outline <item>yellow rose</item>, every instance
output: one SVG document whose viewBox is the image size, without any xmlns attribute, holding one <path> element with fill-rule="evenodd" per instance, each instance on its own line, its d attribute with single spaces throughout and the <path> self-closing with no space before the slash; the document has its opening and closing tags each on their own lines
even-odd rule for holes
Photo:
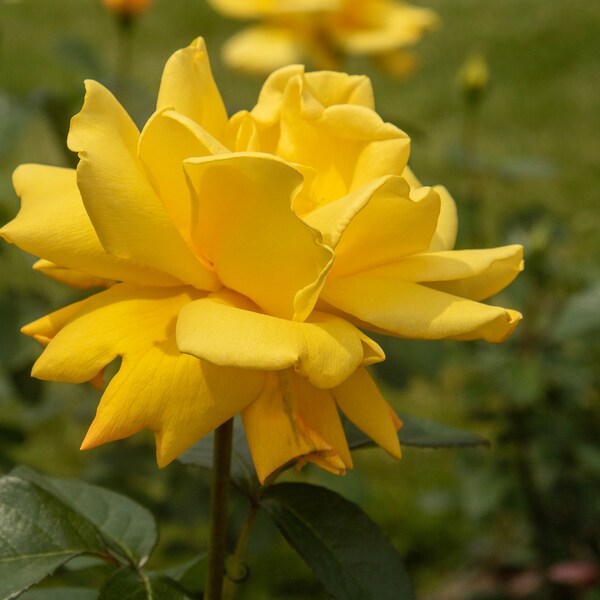
<svg viewBox="0 0 600 600">
<path fill-rule="evenodd" d="M 262 20 L 262 23 L 243 30 L 228 40 L 223 47 L 224 61 L 232 68 L 256 74 L 267 74 L 280 67 L 310 59 L 320 68 L 334 69 L 339 66 L 338 55 L 365 55 L 371 57 L 381 66 L 396 74 L 403 74 L 415 69 L 416 59 L 405 50 L 417 42 L 437 24 L 438 18 L 434 11 L 393 0 L 210 0 L 211 5 L 218 11 L 230 17 Z"/>
<path fill-rule="evenodd" d="M 105 7 L 115 13 L 125 16 L 134 16 L 139 15 L 146 11 L 152 5 L 152 0 L 102 0 Z"/>
<path fill-rule="evenodd" d="M 72 286 L 107 288 L 22 328 L 46 347 L 33 369 L 33 376 L 52 381 L 102 384 L 103 369 L 118 357 L 121 365 L 103 393 L 96 416 L 82 445 L 86 449 L 149 429 L 156 437 L 158 464 L 166 465 L 200 438 L 240 412 L 260 481 L 289 461 L 310 462 L 340 474 L 353 465 L 339 417 L 339 410 L 394 457 L 401 456 L 396 431 L 401 425 L 364 367 L 384 359 L 383 351 L 361 329 L 405 337 L 504 340 L 521 317 L 518 313 L 478 302 L 506 286 L 521 269 L 522 249 L 518 245 L 488 250 L 452 251 L 456 230 L 456 215 L 452 199 L 443 188 L 423 188 L 407 168 L 409 139 L 402 131 L 382 121 L 373 109 L 373 94 L 368 78 L 325 72 L 305 74 L 301 66 L 282 69 L 267 81 L 254 108 L 228 117 L 212 75 L 202 39 L 171 56 L 163 73 L 156 110 L 140 132 L 109 90 L 89 80 L 84 106 L 72 122 L 67 145 L 81 157 L 77 170 L 23 164 L 14 173 L 14 186 L 23 203 L 17 217 L 0 230 L 6 240 L 41 258 L 35 268 Z"/>
</svg>

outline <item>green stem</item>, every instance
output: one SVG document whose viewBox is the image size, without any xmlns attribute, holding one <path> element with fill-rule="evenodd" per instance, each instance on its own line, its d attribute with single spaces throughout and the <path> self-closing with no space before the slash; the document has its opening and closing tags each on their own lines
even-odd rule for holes
<svg viewBox="0 0 600 600">
<path fill-rule="evenodd" d="M 240 584 L 245 578 L 247 570 L 244 559 L 245 559 L 246 547 L 249 536 L 260 509 L 258 501 L 254 501 L 242 526 L 235 550 L 230 563 L 228 563 L 228 577 L 225 582 L 223 600 L 233 600 Z"/>
<path fill-rule="evenodd" d="M 232 418 L 215 430 L 209 523 L 208 566 L 204 594 L 204 600 L 221 600 L 226 550 L 227 519 L 230 477 L 230 469 L 232 449 L 233 419 Z"/>
<path fill-rule="evenodd" d="M 126 94 L 131 67 L 133 50 L 133 34 L 135 21 L 132 16 L 127 15 L 118 17 L 117 59 L 115 81 L 115 95 L 119 98 L 122 103 Z"/>
</svg>

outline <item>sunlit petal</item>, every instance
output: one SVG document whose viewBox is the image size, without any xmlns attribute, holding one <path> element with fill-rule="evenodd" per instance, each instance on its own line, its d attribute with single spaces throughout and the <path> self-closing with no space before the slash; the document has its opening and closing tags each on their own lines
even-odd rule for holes
<svg viewBox="0 0 600 600">
<path fill-rule="evenodd" d="M 168 60 L 163 71 L 157 103 L 157 111 L 166 108 L 171 108 L 194 121 L 217 139 L 221 139 L 227 123 L 227 113 L 220 94 L 213 77 L 204 40 L 199 37 L 186 48 L 177 51 Z"/>
</svg>

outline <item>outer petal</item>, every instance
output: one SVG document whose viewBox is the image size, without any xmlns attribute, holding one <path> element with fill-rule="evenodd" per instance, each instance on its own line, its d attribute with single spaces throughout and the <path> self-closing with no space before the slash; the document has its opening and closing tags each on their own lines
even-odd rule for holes
<svg viewBox="0 0 600 600">
<path fill-rule="evenodd" d="M 509 285 L 523 269 L 523 248 L 519 244 L 483 250 L 466 250 L 416 254 L 394 264 L 388 265 L 372 272 L 384 277 L 422 283 L 427 286 L 447 293 L 477 301 L 483 300 L 494 295 Z"/>
<path fill-rule="evenodd" d="M 128 259 L 111 256 L 106 253 L 86 212 L 78 189 L 75 170 L 39 165 L 27 164 L 19 166 L 14 172 L 13 181 L 16 192 L 21 198 L 21 208 L 16 218 L 1 229 L 0 234 L 5 240 L 36 256 L 40 256 L 56 264 L 99 278 L 113 280 L 124 280 L 136 283 L 162 286 L 179 285 L 179 280 L 150 266 L 145 266 Z"/>
<path fill-rule="evenodd" d="M 44 259 L 40 259 L 33 265 L 33 269 L 40 272 L 57 281 L 78 289 L 101 288 L 105 288 L 115 283 L 115 281 L 92 276 L 85 273 L 60 266 Z"/>
<path fill-rule="evenodd" d="M 210 4 L 218 11 L 230 16 L 238 18 L 256 18 L 293 13 L 301 13 L 305 12 L 312 13 L 323 11 L 338 9 L 342 0 L 225 0 L 209 0 Z"/>
<path fill-rule="evenodd" d="M 328 471 L 339 474 L 352 467 L 352 461 L 335 403 L 329 391 L 313 388 L 308 382 L 291 371 L 283 371 L 279 373 L 268 373 L 265 386 L 261 395 L 242 412 L 244 427 L 259 479 L 262 483 L 272 473 L 292 460 L 300 460 L 299 466 L 307 462 L 314 462 Z"/>
<path fill-rule="evenodd" d="M 183 166 L 183 162 L 190 157 L 202 157 L 229 152 L 226 147 L 216 140 L 200 126 L 187 117 L 169 109 L 165 109 L 154 114 L 146 124 L 139 140 L 139 156 L 146 169 L 148 176 L 161 200 L 168 215 L 175 224 L 186 241 L 191 242 L 191 220 L 192 204 Z"/>
<path fill-rule="evenodd" d="M 446 188 L 440 184 L 432 187 L 439 196 L 441 201 L 440 210 L 436 231 L 432 239 L 429 250 L 431 252 L 446 250 L 451 250 L 454 246 L 456 241 L 458 226 L 458 219 L 456 205 L 452 197 Z M 423 187 L 421 183 L 415 176 L 411 169 L 407 166 L 401 176 L 406 179 L 413 190 L 417 190 Z"/>
<path fill-rule="evenodd" d="M 153 430 L 157 441 L 157 458 L 160 465 L 165 465 L 207 433 L 241 410 L 259 394 L 263 384 L 263 373 L 217 367 L 178 352 L 175 341 L 175 322 L 180 308 L 199 295 L 193 288 L 161 289 L 119 284 L 80 303 L 76 311 L 69 308 L 25 328 L 26 333 L 40 335 L 52 333 L 52 329 L 60 328 L 34 366 L 33 375 L 42 379 L 57 381 L 80 382 L 92 379 L 106 365 L 118 356 L 122 357 L 120 369 L 110 383 L 101 400 L 96 417 L 83 443 L 84 449 L 129 436 L 143 429 Z"/>
<path fill-rule="evenodd" d="M 486 305 L 438 291 L 422 285 L 387 277 L 383 274 L 365 272 L 347 277 L 328 280 L 322 292 L 322 299 L 332 306 L 357 320 L 363 327 L 406 338 L 429 339 L 459 339 L 463 340 L 482 339 L 492 342 L 503 342 L 512 332 L 521 318 L 520 313 L 498 307 Z"/>
<path fill-rule="evenodd" d="M 259 154 L 230 154 L 204 159 L 190 159 L 185 166 L 194 193 L 196 206 L 194 239 L 200 252 L 210 261 L 223 284 L 247 296 L 266 312 L 273 315 L 303 320 L 312 310 L 333 256 L 332 251 L 320 243 L 320 235 L 295 216 L 291 209 L 291 199 L 302 181 L 301 174 L 289 165 L 273 157 Z"/>
<path fill-rule="evenodd" d="M 224 294 L 219 297 L 208 297 L 193 302 L 182 308 L 177 324 L 177 341 L 180 351 L 194 355 L 217 365 L 272 371 L 293 368 L 318 388 L 330 388 L 340 384 L 362 364 L 383 360 L 383 354 L 379 347 L 348 322 L 330 315 L 314 312 L 308 322 L 301 323 L 269 316 L 249 310 L 236 295 Z"/>
<path fill-rule="evenodd" d="M 223 62 L 229 67 L 244 72 L 256 75 L 267 75 L 284 66 L 302 61 L 303 57 L 303 47 L 302 40 L 298 38 L 294 32 L 285 28 L 270 26 L 257 26 L 242 30 L 227 40 L 222 47 Z"/>
<path fill-rule="evenodd" d="M 404 257 L 427 249 L 436 226 L 440 204 L 438 195 L 430 188 L 421 188 L 422 197 L 419 201 L 410 200 L 408 184 L 401 177 L 390 177 L 377 180 L 349 195 L 317 209 L 303 218 L 306 222 L 322 232 L 326 243 L 335 249 L 336 259 L 329 277 L 340 277 L 396 261 Z"/>
<path fill-rule="evenodd" d="M 227 121 L 227 114 L 223 101 L 213 78 L 204 39 L 198 38 L 186 48 L 177 51 L 170 57 L 165 66 L 162 77 L 157 102 L 157 110 L 169 107 L 193 120 L 217 139 L 221 140 Z"/>
<path fill-rule="evenodd" d="M 366 369 L 360 367 L 355 373 L 339 386 L 332 390 L 333 395 L 339 407 L 349 420 L 392 456 L 399 459 L 401 456 L 400 445 L 397 434 L 399 420 L 395 415 L 393 410 L 383 397 Z"/>
<path fill-rule="evenodd" d="M 392 0 L 369 0 L 361 3 L 361 8 L 353 8 L 351 3 L 332 19 L 332 34 L 337 44 L 346 52 L 353 54 L 370 54 L 384 52 L 395 48 L 408 46 L 417 42 L 423 35 L 427 31 L 434 27 L 438 21 L 436 13 L 431 10 Z"/>
<path fill-rule="evenodd" d="M 161 202 L 147 178 L 137 154 L 139 132 L 125 111 L 108 90 L 96 82 L 88 81 L 86 99 L 81 112 L 72 119 L 68 140 L 69 149 L 79 152 L 80 160 L 77 170 L 77 180 L 84 204 L 103 246 L 111 254 L 163 270 L 181 281 L 202 289 L 213 290 L 219 288 L 219 283 L 213 273 L 205 269 L 181 236 L 173 222 L 169 219 Z"/>
</svg>

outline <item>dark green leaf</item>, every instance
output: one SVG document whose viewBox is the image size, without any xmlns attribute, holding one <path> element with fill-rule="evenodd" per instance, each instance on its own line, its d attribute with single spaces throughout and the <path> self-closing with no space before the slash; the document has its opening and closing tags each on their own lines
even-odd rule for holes
<svg viewBox="0 0 600 600">
<path fill-rule="evenodd" d="M 178 565 L 173 566 L 161 571 L 161 574 L 167 576 L 176 581 L 184 588 L 188 591 L 193 592 L 201 592 L 206 578 L 207 560 L 207 556 L 204 552 L 199 557 Z"/>
<path fill-rule="evenodd" d="M 571 297 L 556 321 L 552 336 L 554 340 L 559 341 L 570 337 L 579 336 L 590 332 L 600 328 L 600 284 L 598 284 L 582 292 Z"/>
<path fill-rule="evenodd" d="M 156 544 L 157 533 L 155 520 L 148 510 L 126 497 L 106 489 L 80 481 L 59 479 L 43 476 L 32 470 L 24 467 L 19 467 L 12 472 L 21 478 L 30 480 L 59 498 L 98 528 L 109 546 L 134 564 L 143 564 Z"/>
<path fill-rule="evenodd" d="M 5 600 L 16 597 L 25 590 L 49 575 L 58 567 L 74 557 L 84 553 L 104 553 L 104 544 L 99 534 L 89 522 L 54 496 L 34 483 L 12 476 L 6 476 L 0 479 L 0 599 Z"/>
<path fill-rule="evenodd" d="M 330 594 L 339 600 L 408 600 L 414 597 L 409 579 L 400 556 L 376 523 L 369 518 L 360 508 L 330 490 L 313 485 L 298 483 L 281 483 L 267 488 L 261 500 L 261 505 L 272 518 L 286 539 L 307 563 Z"/>
<path fill-rule="evenodd" d="M 234 430 L 233 437 L 232 459 L 231 466 L 231 481 L 237 488 L 244 492 L 254 489 L 258 484 L 255 470 L 250 452 L 242 426 L 236 426 Z M 177 460 L 183 464 L 208 469 L 212 469 L 213 459 L 213 446 L 214 434 L 210 433 L 181 455 Z"/>
<path fill-rule="evenodd" d="M 165 576 L 154 573 L 142 573 L 132 569 L 122 569 L 107 579 L 102 587 L 98 600 L 190 600 L 191 598 L 175 581 Z"/>
<path fill-rule="evenodd" d="M 52 588 L 50 589 L 42 589 L 29 591 L 18 598 L 21 600 L 97 600 L 98 594 L 97 590 L 86 588 Z"/>
<path fill-rule="evenodd" d="M 402 413 L 398 413 L 404 424 L 398 435 L 402 445 L 424 448 L 443 448 L 468 447 L 488 445 L 488 441 L 477 434 L 459 429 L 431 420 L 413 416 Z M 344 428 L 350 449 L 357 449 L 376 445 L 373 441 L 349 422 L 345 420 Z"/>
</svg>

